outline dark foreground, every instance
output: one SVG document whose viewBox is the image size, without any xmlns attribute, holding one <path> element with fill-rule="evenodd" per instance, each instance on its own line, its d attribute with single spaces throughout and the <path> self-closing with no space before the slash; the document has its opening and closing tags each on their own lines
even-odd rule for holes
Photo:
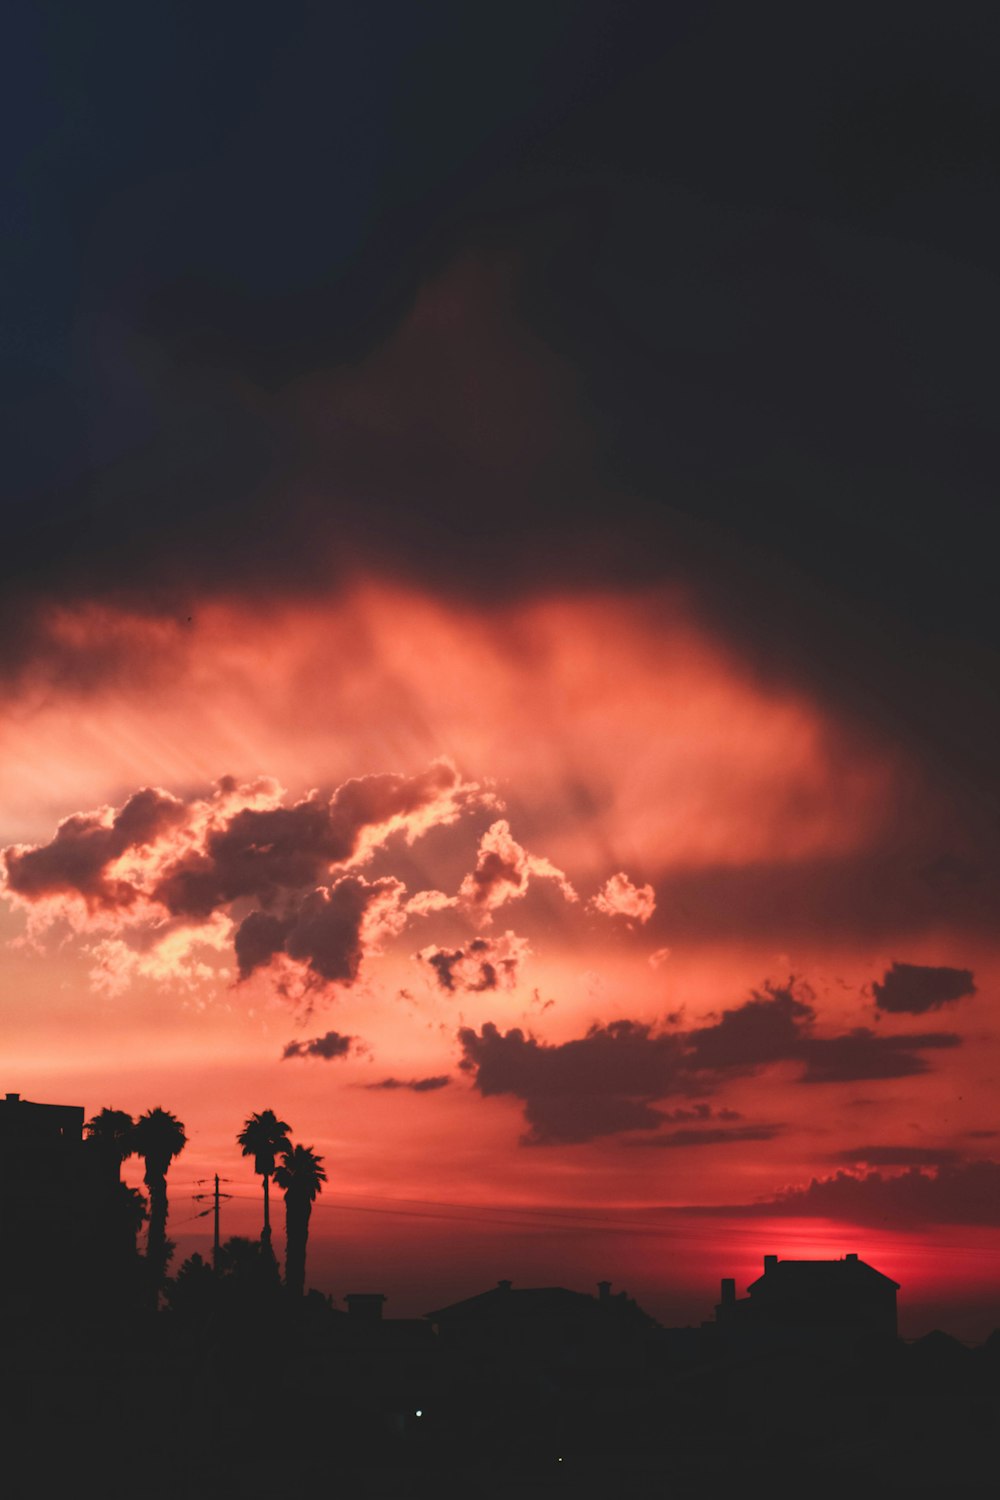
<svg viewBox="0 0 1000 1500">
<path fill-rule="evenodd" d="M 813 1340 L 738 1346 L 689 1331 L 665 1331 L 627 1350 L 447 1349 L 417 1322 L 358 1324 L 314 1294 L 301 1303 L 218 1308 L 197 1319 L 163 1312 L 73 1329 L 9 1321 L 3 1329 L 0 1405 L 5 1473 L 25 1476 L 10 1492 L 50 1496 L 95 1490 L 105 1495 L 281 1497 L 319 1492 L 348 1497 L 382 1497 L 715 1496 L 752 1486 L 772 1495 L 974 1495 L 995 1493 L 997 1416 L 1000 1412 L 1000 1336 L 971 1350 L 938 1333 L 918 1342 Z"/>
</svg>

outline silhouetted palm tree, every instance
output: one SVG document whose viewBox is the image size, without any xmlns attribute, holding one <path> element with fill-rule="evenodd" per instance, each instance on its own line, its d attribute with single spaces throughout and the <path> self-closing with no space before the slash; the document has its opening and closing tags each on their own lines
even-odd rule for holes
<svg viewBox="0 0 1000 1500">
<path fill-rule="evenodd" d="M 141 1193 L 136 1189 L 129 1187 L 123 1182 L 117 1185 L 115 1201 L 116 1216 L 123 1230 L 129 1237 L 133 1247 L 143 1223 L 147 1218 L 147 1204 Z"/>
<path fill-rule="evenodd" d="M 306 1250 L 312 1204 L 327 1177 L 322 1161 L 311 1148 L 297 1145 L 284 1152 L 281 1163 L 274 1172 L 275 1181 L 284 1190 L 286 1229 L 285 1285 L 294 1296 L 302 1296 L 304 1291 Z"/>
<path fill-rule="evenodd" d="M 133 1153 L 133 1119 L 127 1112 L 105 1107 L 89 1120 L 84 1127 L 88 1142 L 93 1142 L 92 1149 L 106 1162 L 115 1175 L 120 1176 L 121 1163 Z"/>
<path fill-rule="evenodd" d="M 275 1170 L 275 1161 L 279 1152 L 286 1152 L 292 1148 L 289 1138 L 290 1124 L 278 1119 L 272 1110 L 268 1109 L 252 1115 L 246 1121 L 244 1127 L 237 1137 L 244 1156 L 253 1156 L 255 1172 L 263 1177 L 264 1201 L 264 1218 L 261 1240 L 262 1245 L 270 1246 L 271 1235 L 269 1209 L 269 1181 Z"/>
<path fill-rule="evenodd" d="M 148 1111 L 136 1120 L 132 1135 L 133 1151 L 145 1160 L 144 1180 L 149 1190 L 149 1225 L 147 1237 L 147 1260 L 158 1284 L 165 1274 L 167 1257 L 166 1225 L 168 1209 L 166 1179 L 170 1163 L 186 1144 L 187 1138 L 182 1123 L 170 1112 L 158 1107 Z"/>
</svg>

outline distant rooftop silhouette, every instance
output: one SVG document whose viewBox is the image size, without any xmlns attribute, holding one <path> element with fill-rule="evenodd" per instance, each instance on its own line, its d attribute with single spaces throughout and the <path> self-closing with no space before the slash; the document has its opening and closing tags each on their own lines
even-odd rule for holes
<svg viewBox="0 0 1000 1500">
<path fill-rule="evenodd" d="M 443 1347 L 493 1355 L 544 1349 L 566 1359 L 601 1350 L 606 1357 L 611 1346 L 624 1347 L 660 1328 L 624 1291 L 613 1295 L 610 1281 L 599 1282 L 597 1297 L 559 1286 L 515 1288 L 510 1280 L 500 1280 L 495 1287 L 427 1314 L 427 1320 L 436 1327 Z"/>
</svg>

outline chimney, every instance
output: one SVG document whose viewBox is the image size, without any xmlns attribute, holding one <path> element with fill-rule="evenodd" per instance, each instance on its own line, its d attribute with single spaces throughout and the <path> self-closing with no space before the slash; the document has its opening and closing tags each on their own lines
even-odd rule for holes
<svg viewBox="0 0 1000 1500">
<path fill-rule="evenodd" d="M 764 1257 L 764 1268 L 765 1274 L 776 1267 L 778 1263 L 778 1256 L 775 1254 L 766 1254 Z"/>
<path fill-rule="evenodd" d="M 512 1287 L 512 1280 L 499 1280 L 497 1284 L 497 1289 L 504 1293 L 509 1293 Z"/>
<path fill-rule="evenodd" d="M 346 1294 L 344 1299 L 347 1303 L 349 1316 L 353 1319 L 360 1322 L 376 1322 L 382 1319 L 382 1306 L 386 1299 L 385 1294 Z"/>
<path fill-rule="evenodd" d="M 734 1304 L 736 1300 L 735 1293 L 735 1278 L 722 1278 L 721 1283 L 721 1304 L 728 1306 Z"/>
<path fill-rule="evenodd" d="M 601 1303 L 607 1303 L 610 1299 L 612 1282 L 605 1280 L 597 1282 L 599 1294 L 599 1299 Z"/>
<path fill-rule="evenodd" d="M 846 1262 L 856 1264 L 858 1261 L 858 1255 L 855 1251 L 854 1253 L 847 1253 L 845 1257 Z"/>
<path fill-rule="evenodd" d="M 6 1095 L 6 1103 L 18 1103 L 20 1100 L 20 1095 L 16 1092 L 8 1092 Z"/>
</svg>

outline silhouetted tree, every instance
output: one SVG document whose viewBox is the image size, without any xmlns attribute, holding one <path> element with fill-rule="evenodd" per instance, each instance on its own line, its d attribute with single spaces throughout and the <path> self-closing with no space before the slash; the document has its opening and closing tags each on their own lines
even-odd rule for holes
<svg viewBox="0 0 1000 1500">
<path fill-rule="evenodd" d="M 156 1286 L 164 1278 L 168 1258 L 166 1232 L 168 1207 L 166 1181 L 169 1165 L 185 1146 L 187 1139 L 182 1123 L 169 1111 L 157 1107 L 138 1117 L 133 1128 L 132 1143 L 134 1152 L 143 1158 L 145 1163 L 144 1180 L 149 1190 L 150 1203 L 147 1242 L 147 1258 Z"/>
<path fill-rule="evenodd" d="M 312 1204 L 327 1178 L 322 1161 L 311 1148 L 297 1145 L 284 1152 L 281 1163 L 274 1172 L 275 1181 L 284 1190 L 286 1231 L 285 1282 L 288 1289 L 293 1295 L 301 1297 L 304 1293 L 306 1249 Z"/>
<path fill-rule="evenodd" d="M 105 1107 L 85 1123 L 84 1129 L 88 1141 L 93 1143 L 91 1149 L 100 1155 L 119 1176 L 122 1162 L 134 1152 L 133 1134 L 134 1124 L 131 1115 L 124 1111 Z"/>
<path fill-rule="evenodd" d="M 275 1170 L 276 1158 L 279 1152 L 286 1152 L 292 1147 L 289 1138 L 290 1124 L 278 1119 L 272 1110 L 268 1109 L 252 1115 L 246 1121 L 244 1127 L 237 1137 L 243 1156 L 253 1156 L 255 1172 L 263 1177 L 264 1205 L 264 1218 L 261 1240 L 262 1245 L 270 1246 L 271 1234 L 269 1208 L 269 1181 Z"/>
<path fill-rule="evenodd" d="M 148 1214 L 146 1200 L 140 1192 L 124 1183 L 118 1183 L 115 1198 L 115 1216 L 124 1233 L 129 1236 L 133 1244 Z"/>
<path fill-rule="evenodd" d="M 86 1122 L 84 1149 L 86 1173 L 86 1203 L 82 1205 L 79 1220 L 82 1233 L 81 1268 L 83 1279 L 80 1295 L 81 1307 L 88 1302 L 106 1318 L 132 1305 L 139 1292 L 142 1263 L 137 1251 L 137 1237 L 148 1212 L 145 1198 L 121 1180 L 122 1161 L 133 1153 L 133 1119 L 127 1112 L 106 1107 Z"/>
<path fill-rule="evenodd" d="M 213 1267 L 196 1252 L 181 1264 L 176 1275 L 167 1282 L 166 1298 L 169 1308 L 179 1322 L 189 1325 L 199 1325 L 207 1322 L 215 1307 L 217 1292 L 216 1276 Z"/>
<path fill-rule="evenodd" d="M 260 1279 L 263 1248 L 261 1241 L 242 1236 L 234 1236 L 224 1241 L 220 1248 L 218 1260 L 218 1275 L 245 1284 L 253 1283 Z"/>
</svg>

